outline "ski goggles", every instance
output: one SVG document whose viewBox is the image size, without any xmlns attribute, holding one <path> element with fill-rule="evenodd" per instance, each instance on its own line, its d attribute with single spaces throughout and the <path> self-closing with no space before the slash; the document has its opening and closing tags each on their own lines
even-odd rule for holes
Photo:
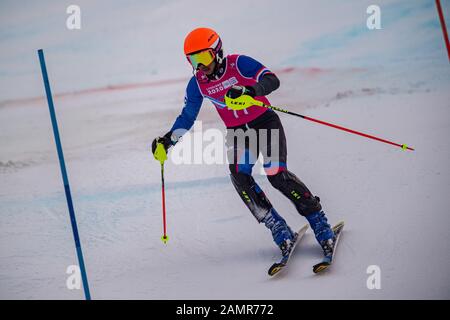
<svg viewBox="0 0 450 320">
<path fill-rule="evenodd" d="M 203 66 L 207 66 L 209 65 L 213 62 L 215 58 L 215 54 L 213 50 L 214 49 L 209 49 L 202 51 L 188 55 L 187 56 L 188 61 L 189 61 L 194 68 L 194 69 L 198 69 L 198 66 L 201 64 L 205 65 Z"/>
</svg>

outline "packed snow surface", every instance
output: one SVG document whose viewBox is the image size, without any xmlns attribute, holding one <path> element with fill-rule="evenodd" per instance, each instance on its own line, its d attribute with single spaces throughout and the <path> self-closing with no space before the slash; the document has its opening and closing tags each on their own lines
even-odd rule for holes
<svg viewBox="0 0 450 320">
<path fill-rule="evenodd" d="M 66 29 L 68 1 L 2 1 L 0 5 L 0 249 L 0 299 L 83 299 L 83 291 L 66 288 L 68 266 L 78 264 L 36 49 L 44 48 L 92 297 L 96 299 L 405 299 L 450 299 L 449 197 L 450 177 L 450 69 L 434 1 L 380 1 L 382 30 L 369 30 L 366 25 L 368 1 L 240 1 L 213 7 L 212 1 L 78 1 L 82 19 L 81 30 Z M 413 147 L 416 151 L 408 151 L 287 115 L 280 114 L 288 139 L 288 166 L 320 199 L 331 223 L 346 220 L 333 268 L 321 276 L 313 275 L 311 266 L 319 261 L 322 253 L 310 230 L 299 245 L 286 272 L 271 280 L 266 271 L 280 254 L 265 226 L 258 224 L 233 189 L 226 164 L 176 164 L 169 160 L 165 166 L 168 243 L 162 244 L 162 221 L 160 167 L 149 151 L 152 139 L 168 131 L 182 107 L 185 88 L 192 71 L 181 51 L 185 35 L 196 26 L 209 26 L 220 32 L 226 53 L 242 53 L 261 61 L 279 76 L 282 86 L 268 97 L 273 105 Z M 307 221 L 296 212 L 294 206 L 269 184 L 258 163 L 254 170 L 255 177 L 274 205 L 295 230 Z M 205 100 L 199 116 L 203 129 L 225 129 L 212 105 Z M 381 270 L 381 289 L 367 289 L 368 267 L 376 264 Z M 450 3 L 443 0 L 444 12 L 450 12 Z"/>
</svg>

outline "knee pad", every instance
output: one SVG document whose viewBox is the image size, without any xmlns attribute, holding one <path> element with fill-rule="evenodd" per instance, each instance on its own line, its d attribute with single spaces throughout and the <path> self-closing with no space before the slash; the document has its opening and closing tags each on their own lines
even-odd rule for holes
<svg viewBox="0 0 450 320">
<path fill-rule="evenodd" d="M 251 212 L 258 222 L 261 222 L 266 216 L 272 207 L 270 202 L 260 187 L 256 183 L 252 176 L 240 172 L 230 174 L 231 179 L 234 186 L 239 195 Z"/>
<path fill-rule="evenodd" d="M 301 180 L 292 173 L 286 170 L 273 175 L 267 177 L 271 184 L 293 202 L 297 210 L 301 215 L 305 216 L 313 212 L 319 211 L 322 209 L 319 198 L 312 195 L 309 190 Z"/>
</svg>

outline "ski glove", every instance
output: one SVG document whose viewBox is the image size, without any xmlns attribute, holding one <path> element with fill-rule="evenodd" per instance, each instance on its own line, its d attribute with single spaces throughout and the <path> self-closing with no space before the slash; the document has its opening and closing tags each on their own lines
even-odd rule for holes
<svg viewBox="0 0 450 320">
<path fill-rule="evenodd" d="M 234 85 L 227 91 L 226 95 L 228 98 L 235 99 L 243 95 L 248 95 L 252 97 L 255 97 L 255 89 L 251 86 L 244 86 Z"/>
<path fill-rule="evenodd" d="M 171 135 L 172 137 L 172 133 L 173 132 L 169 131 L 162 137 L 158 137 L 153 140 L 152 145 L 152 152 L 155 158 L 155 159 L 159 160 L 158 157 L 159 156 L 155 153 L 157 150 L 157 146 L 158 144 L 162 144 L 166 153 L 167 153 L 168 149 L 175 144 L 172 140 Z"/>
</svg>

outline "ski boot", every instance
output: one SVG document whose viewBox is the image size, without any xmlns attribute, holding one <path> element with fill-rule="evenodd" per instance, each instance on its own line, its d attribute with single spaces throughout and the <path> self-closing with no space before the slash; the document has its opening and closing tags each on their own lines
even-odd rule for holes
<svg viewBox="0 0 450 320">
<path fill-rule="evenodd" d="M 316 239 L 321 246 L 326 257 L 332 256 L 334 248 L 334 243 L 336 239 L 335 235 L 331 227 L 328 223 L 324 211 L 319 211 L 310 214 L 306 216 L 309 223 L 314 232 Z"/>
<path fill-rule="evenodd" d="M 268 213 L 264 219 L 262 220 L 267 228 L 271 231 L 274 241 L 281 250 L 283 257 L 289 254 L 296 239 L 298 233 L 294 233 L 287 224 L 285 220 L 278 214 L 273 207 Z"/>
</svg>

